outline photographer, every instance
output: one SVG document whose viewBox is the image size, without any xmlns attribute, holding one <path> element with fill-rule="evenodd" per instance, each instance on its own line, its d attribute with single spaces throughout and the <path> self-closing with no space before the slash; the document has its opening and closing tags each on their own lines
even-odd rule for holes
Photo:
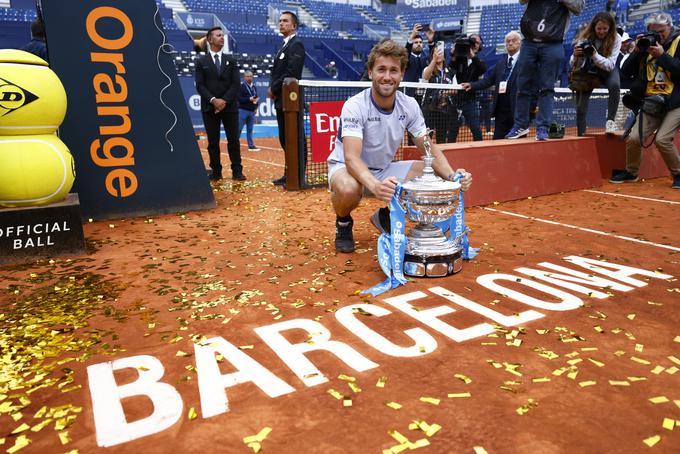
<svg viewBox="0 0 680 454">
<path fill-rule="evenodd" d="M 423 98 L 421 107 L 425 118 L 426 127 L 435 131 L 436 137 L 436 143 L 442 143 L 446 141 L 449 134 L 451 124 L 449 120 L 450 110 L 450 97 L 454 92 L 453 90 L 433 89 L 427 89 L 426 93 Z M 431 54 L 430 63 L 423 71 L 422 78 L 426 80 L 430 83 L 443 84 L 450 84 L 451 80 L 449 68 L 445 66 L 444 47 L 444 43 L 440 40 L 438 45 Z"/>
<path fill-rule="evenodd" d="M 577 80 L 585 82 L 584 86 L 570 84 L 570 88 L 574 89 L 577 115 L 576 119 L 578 136 L 584 136 L 587 128 L 586 121 L 589 101 L 593 88 L 598 85 L 606 85 L 609 92 L 607 118 L 605 128 L 606 134 L 612 134 L 616 132 L 617 127 L 614 121 L 618 107 L 620 95 L 620 81 L 619 74 L 616 64 L 621 46 L 621 38 L 616 30 L 614 20 L 610 13 L 601 12 L 596 14 L 588 25 L 577 37 L 570 63 L 573 67 L 570 79 L 573 83 Z"/>
<path fill-rule="evenodd" d="M 435 32 L 428 25 L 425 34 L 428 41 L 428 48 L 429 52 L 424 52 L 423 40 L 419 33 L 425 28 L 420 24 L 415 24 L 405 47 L 408 53 L 408 61 L 404 75 L 404 81 L 409 82 L 418 82 L 424 69 L 428 64 L 428 54 L 432 53 L 434 45 L 434 38 Z"/>
<path fill-rule="evenodd" d="M 635 48 L 622 67 L 622 74 L 637 77 L 632 85 L 630 96 L 624 96 L 624 104 L 633 110 L 640 110 L 637 120 L 637 124 L 633 126 L 626 144 L 626 169 L 612 177 L 609 181 L 613 183 L 633 182 L 638 180 L 638 173 L 642 156 L 642 147 L 647 147 L 654 143 L 673 177 L 672 189 L 680 189 L 680 157 L 673 141 L 680 125 L 680 52 L 678 48 L 680 44 L 680 30 L 673 27 L 672 18 L 668 13 L 657 13 L 648 17 L 645 21 L 648 33 L 638 36 Z M 648 139 L 656 131 L 655 135 Z"/>
<path fill-rule="evenodd" d="M 482 43 L 480 36 L 472 33 L 469 37 L 457 37 L 451 52 L 451 60 L 448 68 L 454 85 L 474 82 L 480 79 L 487 69 L 486 64 L 476 56 L 481 49 Z M 479 115 L 480 109 L 474 94 L 462 92 L 453 96 L 453 122 L 448 142 L 456 142 L 462 116 L 472 132 L 473 141 L 482 141 Z"/>
</svg>

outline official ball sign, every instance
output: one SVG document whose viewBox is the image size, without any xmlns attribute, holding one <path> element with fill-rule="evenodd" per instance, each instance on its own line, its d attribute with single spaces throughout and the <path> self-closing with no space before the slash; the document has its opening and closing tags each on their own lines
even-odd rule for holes
<svg viewBox="0 0 680 454">
<path fill-rule="evenodd" d="M 312 145 L 312 162 L 325 162 L 335 146 L 335 141 L 339 133 L 340 127 L 340 114 L 345 101 L 334 101 L 330 102 L 324 102 L 310 103 L 311 147 Z"/>
</svg>

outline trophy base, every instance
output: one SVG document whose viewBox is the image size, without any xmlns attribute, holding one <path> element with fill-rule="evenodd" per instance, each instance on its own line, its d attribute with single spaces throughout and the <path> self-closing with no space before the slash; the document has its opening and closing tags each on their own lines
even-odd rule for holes
<svg viewBox="0 0 680 454">
<path fill-rule="evenodd" d="M 462 258 L 462 251 L 458 250 L 452 254 L 447 255 L 429 256 L 419 256 L 406 253 L 404 257 L 404 274 L 415 277 L 443 277 L 457 273 L 462 270 L 463 259 Z"/>
</svg>

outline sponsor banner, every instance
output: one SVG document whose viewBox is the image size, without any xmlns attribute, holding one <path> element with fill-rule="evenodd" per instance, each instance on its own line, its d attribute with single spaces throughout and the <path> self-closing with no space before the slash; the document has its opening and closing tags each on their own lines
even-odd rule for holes
<svg viewBox="0 0 680 454">
<path fill-rule="evenodd" d="M 200 131 L 204 130 L 204 126 L 200 106 L 200 97 L 197 92 L 195 86 L 195 80 L 193 76 L 180 76 L 179 79 L 185 103 L 194 131 Z M 258 122 L 267 121 L 276 121 L 276 112 L 273 101 L 267 97 L 267 91 L 270 81 L 270 77 L 257 77 L 253 79 L 260 99 L 257 111 Z"/>
<path fill-rule="evenodd" d="M 179 12 L 175 12 L 185 25 L 186 25 L 187 29 L 196 30 L 207 30 L 217 25 L 215 21 L 215 17 L 212 13 Z"/>
<path fill-rule="evenodd" d="M 453 7 L 466 7 L 467 3 L 467 0 L 397 0 L 397 10 L 399 13 L 410 12 L 417 10 L 430 8 Z"/>
<path fill-rule="evenodd" d="M 334 101 L 330 102 L 322 102 L 310 103 L 310 135 L 312 150 L 312 162 L 325 162 L 328 157 L 335 147 L 335 141 L 340 129 L 340 114 L 345 101 Z"/>
<path fill-rule="evenodd" d="M 42 4 L 49 45 L 51 67 L 59 76 L 67 94 L 68 108 L 65 120 L 60 129 L 60 137 L 73 153 L 76 166 L 75 190 L 79 193 L 82 212 L 85 218 L 105 218 L 148 215 L 214 207 L 215 203 L 198 146 L 193 132 L 172 58 L 168 51 L 156 3 L 152 0 L 43 0 Z"/>
<path fill-rule="evenodd" d="M 434 30 L 439 31 L 454 31 L 461 30 L 462 26 L 463 18 L 459 17 L 451 17 L 447 18 L 443 18 L 435 19 L 432 22 L 432 26 Z"/>
</svg>

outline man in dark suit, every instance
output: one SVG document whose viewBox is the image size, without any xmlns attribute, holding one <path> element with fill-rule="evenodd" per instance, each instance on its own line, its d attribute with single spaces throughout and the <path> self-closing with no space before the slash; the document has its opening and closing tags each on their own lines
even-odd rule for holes
<svg viewBox="0 0 680 454">
<path fill-rule="evenodd" d="M 220 180 L 222 176 L 222 166 L 220 160 L 220 124 L 223 123 L 228 143 L 227 149 L 230 158 L 233 180 L 247 180 L 242 171 L 239 136 L 239 118 L 237 97 L 240 89 L 240 76 L 236 59 L 232 56 L 221 53 L 224 45 L 224 33 L 220 27 L 214 27 L 207 32 L 206 37 L 208 45 L 208 52 L 197 59 L 195 75 L 196 88 L 201 97 L 201 105 L 202 115 L 208 139 L 209 164 L 212 170 L 209 174 L 210 180 Z"/>
<path fill-rule="evenodd" d="M 493 70 L 488 76 L 480 80 L 468 83 L 462 83 L 461 86 L 467 91 L 471 91 L 487 89 L 493 85 L 495 86 L 491 112 L 495 119 L 494 140 L 503 139 L 513 126 L 514 120 L 515 103 L 517 88 L 515 66 L 519 56 L 521 41 L 519 33 L 512 31 L 505 36 L 505 45 L 507 54 L 500 58 Z"/>
<path fill-rule="evenodd" d="M 44 24 L 41 18 L 37 18 L 32 22 L 30 27 L 31 31 L 31 41 L 21 49 L 36 55 L 46 61 L 49 61 L 47 51 L 45 37 L 45 29 Z"/>
<path fill-rule="evenodd" d="M 279 20 L 279 31 L 284 37 L 283 44 L 275 56 L 273 67 L 271 71 L 271 80 L 268 92 L 268 96 L 274 100 L 279 134 L 279 139 L 282 147 L 285 151 L 285 129 L 282 97 L 283 91 L 283 82 L 285 78 L 295 78 L 299 80 L 302 76 L 302 72 L 305 58 L 305 51 L 302 42 L 296 35 L 298 24 L 297 14 L 287 11 L 281 13 Z M 284 176 L 273 181 L 274 185 L 286 185 L 285 173 Z"/>
</svg>

